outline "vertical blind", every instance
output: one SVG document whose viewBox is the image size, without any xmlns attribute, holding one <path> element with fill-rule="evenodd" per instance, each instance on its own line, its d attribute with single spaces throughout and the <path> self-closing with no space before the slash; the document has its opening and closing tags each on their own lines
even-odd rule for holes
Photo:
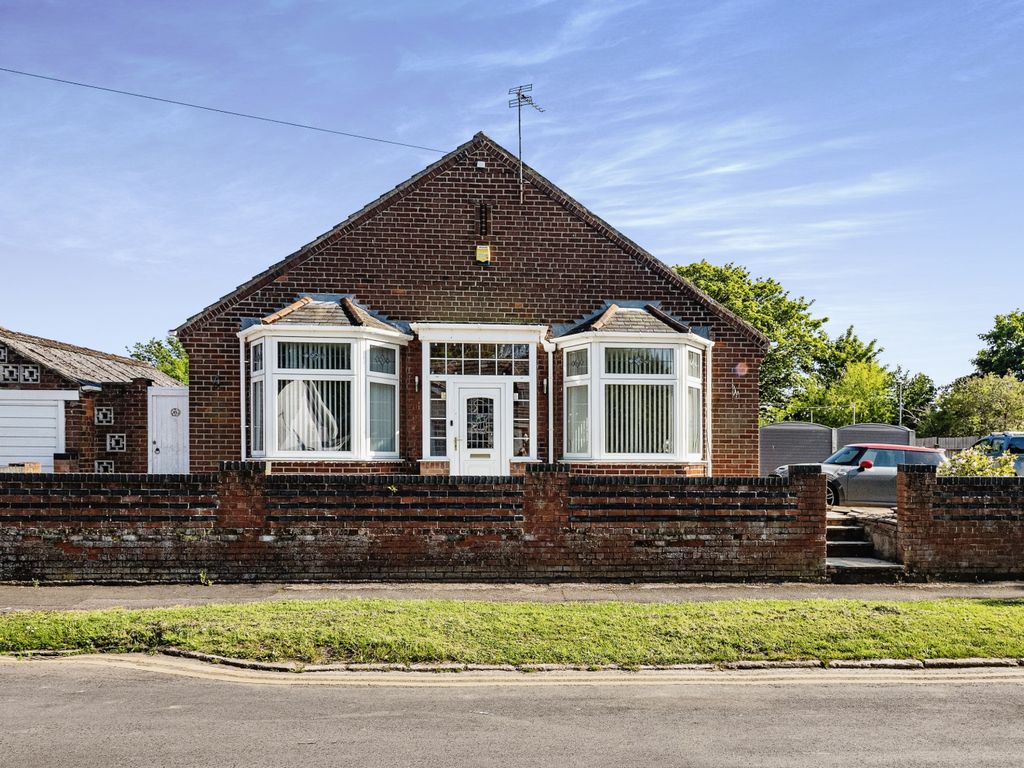
<svg viewBox="0 0 1024 768">
<path fill-rule="evenodd" d="M 567 437 L 566 453 L 575 454 L 585 454 L 589 452 L 589 419 L 588 412 L 589 390 L 588 385 L 568 387 L 566 391 Z"/>
<path fill-rule="evenodd" d="M 606 452 L 616 454 L 661 454 L 673 452 L 673 384 L 605 384 L 605 436 Z"/>
<path fill-rule="evenodd" d="M 252 382 L 252 449 L 255 453 L 264 451 L 264 381 L 261 380 Z"/>
<path fill-rule="evenodd" d="M 669 348 L 613 347 L 605 348 L 605 372 L 609 374 L 632 375 L 669 375 L 673 374 L 674 350 Z"/>
<path fill-rule="evenodd" d="M 327 370 L 351 370 L 351 345 L 347 343 L 309 342 L 278 342 L 278 367 L 286 369 Z"/>
<path fill-rule="evenodd" d="M 395 452 L 397 427 L 396 422 L 396 385 L 370 381 L 369 388 L 369 426 L 370 448 L 371 452 Z"/>
<path fill-rule="evenodd" d="M 688 399 L 687 424 L 688 437 L 687 448 L 687 453 L 697 455 L 701 454 L 702 440 L 702 404 L 701 389 L 696 387 L 688 387 L 687 392 Z"/>
<path fill-rule="evenodd" d="M 292 380 L 280 379 L 278 383 L 277 401 L 278 407 L 278 449 L 284 451 L 351 451 L 351 382 L 335 380 Z"/>
</svg>

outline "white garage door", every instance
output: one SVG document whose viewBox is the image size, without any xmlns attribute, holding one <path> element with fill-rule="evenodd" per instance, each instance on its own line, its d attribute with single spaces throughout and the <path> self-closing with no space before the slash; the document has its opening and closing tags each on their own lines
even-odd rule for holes
<svg viewBox="0 0 1024 768">
<path fill-rule="evenodd" d="M 77 392 L 25 391 L 0 391 L 0 467 L 13 463 L 30 462 L 39 462 L 45 472 L 53 472 L 53 454 L 63 452 L 65 448 L 64 421 L 64 404 L 67 399 L 77 399 Z"/>
</svg>

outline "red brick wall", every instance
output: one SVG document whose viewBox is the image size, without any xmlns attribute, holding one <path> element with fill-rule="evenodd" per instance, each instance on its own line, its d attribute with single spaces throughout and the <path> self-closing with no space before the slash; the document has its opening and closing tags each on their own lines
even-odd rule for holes
<svg viewBox="0 0 1024 768">
<path fill-rule="evenodd" d="M 918 576 L 942 578 L 999 578 L 1024 576 L 1024 478 L 937 478 L 934 466 L 900 466 L 897 481 L 897 552 L 908 572 Z"/>
<path fill-rule="evenodd" d="M 393 319 L 460 322 L 569 323 L 597 310 L 607 299 L 661 301 L 664 309 L 692 324 L 709 326 L 714 340 L 714 474 L 758 474 L 757 383 L 762 351 L 753 340 L 620 239 L 607 236 L 570 202 L 555 199 L 529 183 L 521 206 L 515 167 L 486 143 L 476 143 L 456 159 L 411 185 L 388 204 L 311 247 L 307 255 L 290 265 L 269 270 L 249 292 L 201 318 L 179 334 L 191 358 L 191 454 L 194 470 L 213 470 L 221 460 L 238 458 L 238 338 L 241 319 L 265 316 L 294 301 L 299 293 L 345 293 Z M 418 344 L 413 344 L 404 358 L 402 455 L 411 460 L 420 459 L 421 400 L 412 394 L 411 378 L 420 374 Z M 547 461 L 547 398 L 538 391 L 538 457 Z M 556 459 L 561 453 L 561 386 L 555 386 Z M 489 235 L 479 235 L 478 203 L 487 202 L 491 212 Z M 475 263 L 475 245 L 488 242 L 494 254 L 490 267 Z M 547 356 L 539 350 L 540 373 L 543 377 Z M 478 159 L 487 163 L 484 170 L 475 167 Z"/>
<path fill-rule="evenodd" d="M 578 477 L 563 465 L 531 465 L 524 476 L 467 481 L 462 478 L 391 475 L 265 475 L 259 465 L 228 465 L 218 474 L 174 476 L 118 475 L 0 475 L 0 581 L 196 582 L 201 571 L 217 581 L 241 581 L 378 579 L 472 581 L 823 579 L 825 548 L 824 477 L 796 472 L 791 480 L 752 478 L 722 480 L 678 477 Z"/>
</svg>

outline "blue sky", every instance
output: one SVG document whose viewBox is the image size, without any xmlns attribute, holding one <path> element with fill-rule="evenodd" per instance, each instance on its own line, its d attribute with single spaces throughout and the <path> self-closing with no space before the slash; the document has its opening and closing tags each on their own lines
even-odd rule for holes
<svg viewBox="0 0 1024 768">
<path fill-rule="evenodd" d="M 516 143 L 514 113 L 506 108 L 508 87 L 530 81 L 547 113 L 526 115 L 526 161 L 669 264 L 735 261 L 812 299 L 835 333 L 850 325 L 885 346 L 884 360 L 947 381 L 966 372 L 993 315 L 1024 305 L 1024 261 L 1021 254 L 1024 164 L 1024 1 L 834 2 L 422 2 L 73 2 L 0 0 L 0 66 L 448 149 L 482 130 L 510 148 Z M 429 163 L 437 155 L 243 120 L 0 74 L 0 325 L 112 351 L 163 332 Z"/>
</svg>

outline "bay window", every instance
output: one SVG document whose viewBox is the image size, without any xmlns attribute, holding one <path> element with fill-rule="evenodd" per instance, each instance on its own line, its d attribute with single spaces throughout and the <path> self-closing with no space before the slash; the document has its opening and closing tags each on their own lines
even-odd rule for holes
<svg viewBox="0 0 1024 768">
<path fill-rule="evenodd" d="M 259 326 L 248 334 L 249 382 L 249 453 L 260 458 L 349 459 L 397 458 L 399 454 L 399 347 L 408 338 L 401 334 L 359 330 L 265 329 Z"/>
<path fill-rule="evenodd" d="M 701 461 L 704 456 L 703 416 L 703 351 L 676 336 L 663 340 L 640 336 L 605 340 L 594 335 L 589 339 L 577 337 L 563 345 L 563 364 L 564 454 L 567 459 L 606 461 Z"/>
</svg>

